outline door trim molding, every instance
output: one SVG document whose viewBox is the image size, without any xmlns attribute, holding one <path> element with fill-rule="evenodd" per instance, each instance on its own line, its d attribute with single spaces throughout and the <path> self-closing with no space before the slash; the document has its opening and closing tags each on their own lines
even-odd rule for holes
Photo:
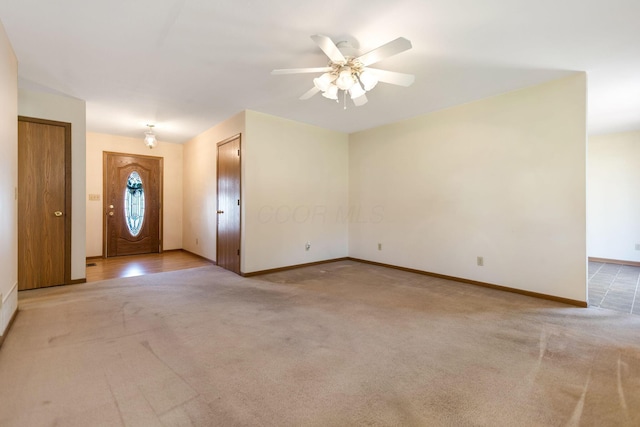
<svg viewBox="0 0 640 427">
<path fill-rule="evenodd" d="M 65 236 L 64 249 L 65 253 L 64 280 L 64 284 L 68 285 L 71 284 L 71 243 L 72 221 L 72 157 L 71 153 L 72 147 L 72 127 L 71 123 L 43 119 L 18 115 L 18 121 L 55 126 L 59 126 L 64 128 L 65 138 L 65 206 Z"/>
<path fill-rule="evenodd" d="M 107 200 L 105 196 L 107 193 L 107 161 L 108 155 L 127 156 L 142 158 L 153 159 L 159 161 L 159 171 L 160 175 L 158 200 L 159 206 L 159 253 L 164 253 L 163 246 L 164 242 L 163 233 L 163 227 L 164 207 L 163 203 L 164 187 L 164 157 L 120 152 L 103 151 L 103 187 L 102 198 L 103 202 L 102 217 L 102 243 L 101 247 L 102 255 L 98 258 L 107 258 L 107 253 L 106 249 L 107 241 L 107 224 L 105 216 L 105 212 L 107 211 Z"/>
<path fill-rule="evenodd" d="M 241 142 L 241 133 L 238 133 L 217 143 L 216 146 L 218 147 L 232 141 L 236 139 L 240 139 L 240 144 Z"/>
</svg>

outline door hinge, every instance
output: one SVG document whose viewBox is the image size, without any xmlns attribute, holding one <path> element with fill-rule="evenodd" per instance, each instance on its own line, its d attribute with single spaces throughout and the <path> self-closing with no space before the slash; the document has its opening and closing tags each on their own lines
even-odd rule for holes
<svg viewBox="0 0 640 427">
<path fill-rule="evenodd" d="M 237 203 L 237 205 L 240 206 L 240 201 L 238 198 Z"/>
<path fill-rule="evenodd" d="M 237 150 L 237 155 L 240 156 L 240 149 Z"/>
<path fill-rule="evenodd" d="M 240 253 L 240 249 L 237 250 L 237 254 L 239 257 Z"/>
</svg>

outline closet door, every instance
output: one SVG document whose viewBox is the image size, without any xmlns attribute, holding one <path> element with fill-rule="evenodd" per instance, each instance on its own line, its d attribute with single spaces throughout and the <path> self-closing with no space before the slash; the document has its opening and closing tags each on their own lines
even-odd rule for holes
<svg viewBox="0 0 640 427">
<path fill-rule="evenodd" d="M 25 290 L 65 284 L 70 284 L 71 256 L 71 124 L 24 117 L 18 117 L 18 290 Z"/>
<path fill-rule="evenodd" d="M 217 219 L 217 264 L 222 267 L 235 273 L 240 274 L 241 211 L 240 206 L 241 177 L 240 134 L 230 139 L 219 143 L 217 149 Z"/>
</svg>

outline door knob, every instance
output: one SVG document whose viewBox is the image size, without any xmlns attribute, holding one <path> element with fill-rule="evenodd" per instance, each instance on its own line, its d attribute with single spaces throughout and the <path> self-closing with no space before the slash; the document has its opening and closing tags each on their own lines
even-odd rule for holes
<svg viewBox="0 0 640 427">
<path fill-rule="evenodd" d="M 109 212 L 108 215 L 110 216 L 114 216 L 114 212 Z"/>
<path fill-rule="evenodd" d="M 218 214 L 222 214 L 225 212 L 221 210 L 218 210 L 217 212 Z"/>
<path fill-rule="evenodd" d="M 60 211 L 55 211 L 54 214 L 56 217 L 60 217 L 64 214 Z"/>
</svg>

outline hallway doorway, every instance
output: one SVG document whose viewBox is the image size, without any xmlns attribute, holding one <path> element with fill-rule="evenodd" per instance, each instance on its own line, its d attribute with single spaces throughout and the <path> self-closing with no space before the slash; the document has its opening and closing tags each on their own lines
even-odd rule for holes
<svg viewBox="0 0 640 427">
<path fill-rule="evenodd" d="M 588 288 L 589 306 L 602 308 L 630 314 L 640 315 L 640 266 L 625 265 L 592 261 L 588 262 Z"/>
</svg>

